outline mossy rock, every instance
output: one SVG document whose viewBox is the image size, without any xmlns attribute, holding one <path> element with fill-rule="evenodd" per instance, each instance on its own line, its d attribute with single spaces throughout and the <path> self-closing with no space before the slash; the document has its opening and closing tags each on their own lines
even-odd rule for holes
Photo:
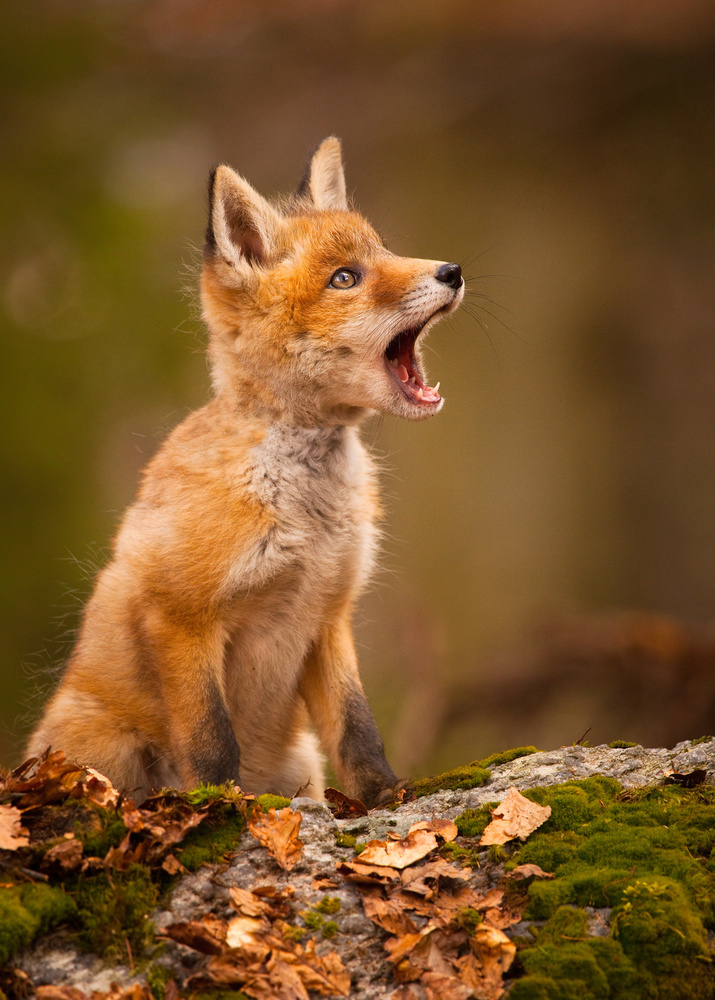
<svg viewBox="0 0 715 1000">
<path fill-rule="evenodd" d="M 466 765 L 451 770 L 440 775 L 418 779 L 411 784 L 410 788 L 415 797 L 422 797 L 444 790 L 450 790 L 469 789 L 487 784 L 491 777 L 490 768 L 506 763 L 518 758 L 537 752 L 535 747 L 526 746 L 494 754 L 482 760 L 476 760 Z"/>
<path fill-rule="evenodd" d="M 73 918 L 76 914 L 76 907 L 72 898 L 64 892 L 63 888 L 42 884 L 29 883 L 22 885 L 11 885 L 0 888 L 0 964 L 4 963 L 18 950 L 29 945 L 39 935 L 47 932 L 59 924 Z"/>
<path fill-rule="evenodd" d="M 596 777 L 523 792 L 529 798 L 552 808 L 552 816 L 514 855 L 513 864 L 534 863 L 557 876 L 551 881 L 536 880 L 528 887 L 529 903 L 525 916 L 544 922 L 533 945 L 518 953 L 525 976 L 515 982 L 509 997 L 519 1000 L 597 1000 L 602 997 L 629 1000 L 709 1000 L 715 996 L 715 967 L 706 932 L 715 926 L 715 788 L 709 785 L 690 790 L 670 786 L 624 791 L 615 779 Z M 588 937 L 586 907 L 611 907 L 611 933 L 605 937 Z"/>
</svg>

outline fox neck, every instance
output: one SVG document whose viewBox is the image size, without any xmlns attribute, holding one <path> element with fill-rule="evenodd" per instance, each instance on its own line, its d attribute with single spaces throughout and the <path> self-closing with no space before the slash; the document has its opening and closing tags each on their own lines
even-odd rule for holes
<svg viewBox="0 0 715 1000">
<path fill-rule="evenodd" d="M 325 404 L 317 388 L 310 391 L 288 378 L 283 365 L 275 365 L 275 370 L 282 372 L 279 377 L 271 376 L 271 362 L 264 361 L 261 372 L 252 371 L 252 366 L 218 339 L 212 339 L 209 348 L 212 381 L 216 395 L 224 399 L 236 413 L 251 417 L 267 424 L 277 423 L 304 428 L 347 426 L 358 426 L 371 412 L 366 408 L 337 403 Z"/>
</svg>

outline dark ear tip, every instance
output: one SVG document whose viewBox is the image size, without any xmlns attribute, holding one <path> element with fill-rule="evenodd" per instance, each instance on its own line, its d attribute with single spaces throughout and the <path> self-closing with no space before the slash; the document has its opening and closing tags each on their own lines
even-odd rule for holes
<svg viewBox="0 0 715 1000">
<path fill-rule="evenodd" d="M 216 246 L 216 242 L 213 227 L 214 193 L 216 177 L 220 164 L 216 164 L 210 171 L 208 183 L 208 216 L 207 227 L 205 237 L 205 251 L 213 251 Z"/>
</svg>

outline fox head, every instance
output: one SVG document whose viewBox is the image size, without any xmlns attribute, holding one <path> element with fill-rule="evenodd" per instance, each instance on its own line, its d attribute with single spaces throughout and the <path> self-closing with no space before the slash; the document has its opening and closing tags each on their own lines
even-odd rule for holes
<svg viewBox="0 0 715 1000">
<path fill-rule="evenodd" d="M 307 425 L 357 422 L 370 409 L 418 420 L 437 414 L 444 402 L 437 389 L 427 385 L 419 346 L 425 333 L 438 319 L 454 311 L 462 299 L 464 287 L 459 264 L 400 257 L 387 250 L 378 234 L 348 203 L 339 141 L 334 136 L 325 140 L 313 156 L 298 192 L 281 206 L 270 203 L 228 166 L 218 166 L 210 180 L 210 203 L 201 286 L 203 315 L 209 329 L 212 375 L 217 392 L 232 394 L 240 405 Z"/>
</svg>

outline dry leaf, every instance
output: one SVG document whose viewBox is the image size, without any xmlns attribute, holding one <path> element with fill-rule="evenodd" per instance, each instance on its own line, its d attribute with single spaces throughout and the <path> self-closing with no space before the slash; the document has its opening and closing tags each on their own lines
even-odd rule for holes
<svg viewBox="0 0 715 1000">
<path fill-rule="evenodd" d="M 87 797 L 97 805 L 107 808 L 116 808 L 118 804 L 120 796 L 118 791 L 112 784 L 108 778 L 92 767 L 87 767 L 84 769 L 86 776 L 83 782 Z"/>
<path fill-rule="evenodd" d="M 184 945 L 202 953 L 215 956 L 221 955 L 225 950 L 226 923 L 215 918 L 209 921 L 205 916 L 201 921 L 180 922 L 172 924 L 165 928 L 161 936 L 168 937 L 180 944 Z"/>
<path fill-rule="evenodd" d="M 335 951 L 318 956 L 315 951 L 315 941 L 309 940 L 304 948 L 297 942 L 291 952 L 281 951 L 281 958 L 285 961 L 295 963 L 294 967 L 307 989 L 328 996 L 335 994 L 348 996 L 350 991 L 350 976 L 345 968 L 339 955 Z"/>
<path fill-rule="evenodd" d="M 238 887 L 230 887 L 229 892 L 232 905 L 243 915 L 247 917 L 256 917 L 266 915 L 270 912 L 271 908 L 270 904 L 250 890 L 246 890 Z"/>
<path fill-rule="evenodd" d="M 299 859 L 303 845 L 298 836 L 302 815 L 287 807 L 277 811 L 273 808 L 269 809 L 268 813 L 264 813 L 259 805 L 256 804 L 248 820 L 248 830 L 269 851 L 281 868 L 289 872 Z"/>
<path fill-rule="evenodd" d="M 519 881 L 534 877 L 541 878 L 552 879 L 556 876 L 552 873 L 544 872 L 538 865 L 531 863 L 520 865 L 506 873 L 504 877 L 512 880 Z"/>
<path fill-rule="evenodd" d="M 29 846 L 29 840 L 28 831 L 21 825 L 22 815 L 21 810 L 11 805 L 2 804 L 0 808 L 0 849 L 13 851 Z"/>
<path fill-rule="evenodd" d="M 406 911 L 405 903 L 399 895 L 384 899 L 380 893 L 366 893 L 363 897 L 363 905 L 366 916 L 383 929 L 398 937 L 402 937 L 408 934 L 416 934 L 419 930 Z"/>
<path fill-rule="evenodd" d="M 403 985 L 391 994 L 388 1000 L 421 1000 L 421 995 L 412 987 L 408 985 Z"/>
<path fill-rule="evenodd" d="M 485 829 L 480 841 L 480 845 L 503 844 L 517 837 L 524 840 L 551 816 L 551 806 L 541 806 L 524 797 L 516 788 L 512 787 L 503 800 L 492 812 L 493 820 Z"/>
<path fill-rule="evenodd" d="M 339 863 L 336 867 L 339 874 L 343 875 L 346 879 L 366 885 L 389 885 L 399 880 L 400 876 L 396 869 L 388 867 L 364 864 L 356 860 Z"/>
<path fill-rule="evenodd" d="M 405 891 L 421 895 L 428 899 L 433 898 L 438 890 L 441 879 L 451 881 L 466 881 L 471 875 L 471 868 L 460 869 L 443 859 L 439 858 L 420 866 L 403 870 L 401 874 L 402 887 Z"/>
<path fill-rule="evenodd" d="M 430 821 L 422 821 L 415 824 L 410 828 L 410 832 L 421 829 L 428 830 L 436 834 L 438 838 L 446 842 L 454 841 L 458 834 L 458 828 L 455 823 L 450 820 L 433 817 Z"/>
<path fill-rule="evenodd" d="M 228 948 L 240 950 L 243 958 L 259 963 L 265 960 L 270 953 L 271 949 L 263 939 L 271 930 L 270 922 L 264 918 L 260 919 L 244 916 L 238 916 L 229 920 L 225 940 Z"/>
<path fill-rule="evenodd" d="M 70 872 L 78 868 L 82 862 L 83 848 L 81 841 L 74 839 L 68 839 L 61 842 L 48 850 L 45 854 L 42 863 L 42 868 L 44 869 L 51 866 L 58 865 L 61 870 Z"/>
<path fill-rule="evenodd" d="M 37 1000 L 87 1000 L 87 995 L 78 988 L 70 986 L 46 985 L 41 985 L 36 987 L 36 994 Z"/>
<path fill-rule="evenodd" d="M 476 927 L 470 942 L 472 949 L 481 965 L 483 977 L 492 987 L 495 999 L 503 994 L 502 982 L 503 976 L 509 969 L 516 954 L 516 945 L 500 930 L 488 924 L 484 923 Z"/>
<path fill-rule="evenodd" d="M 169 854 L 163 861 L 161 867 L 162 869 L 172 876 L 178 874 L 184 874 L 188 871 L 182 863 L 173 854 Z"/>
<path fill-rule="evenodd" d="M 362 864 L 372 864 L 380 867 L 405 868 L 424 857 L 437 847 L 437 838 L 435 833 L 416 824 L 408 833 L 406 837 L 400 839 L 380 841 L 376 840 L 369 841 L 365 849 L 361 853 L 358 860 Z"/>
<path fill-rule="evenodd" d="M 368 809 L 362 801 L 357 799 L 352 799 L 337 789 L 329 787 L 324 790 L 325 798 L 329 804 L 335 818 L 340 819 L 345 819 L 357 816 L 364 816 L 368 815 Z"/>
<path fill-rule="evenodd" d="M 421 981 L 425 988 L 427 1000 L 467 1000 L 474 995 L 473 989 L 459 978 L 453 975 L 447 975 L 431 972 L 425 972 L 422 977 Z"/>
</svg>

